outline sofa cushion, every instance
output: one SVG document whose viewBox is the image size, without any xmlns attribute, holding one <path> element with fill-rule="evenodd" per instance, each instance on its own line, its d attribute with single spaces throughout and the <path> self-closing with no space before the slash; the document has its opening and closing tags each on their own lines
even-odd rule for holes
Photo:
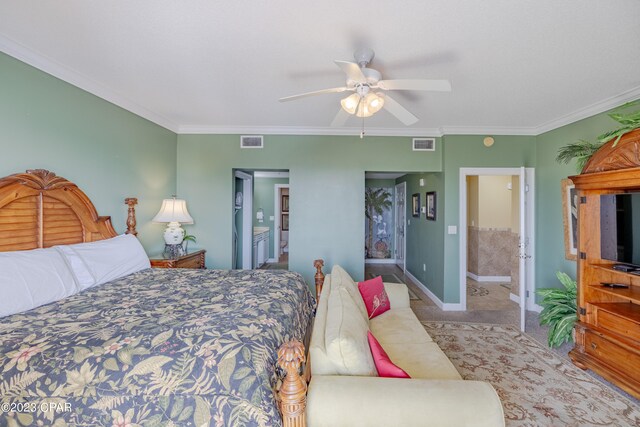
<svg viewBox="0 0 640 427">
<path fill-rule="evenodd" d="M 381 342 L 388 343 L 400 344 L 418 342 L 432 342 L 431 338 L 410 308 L 396 309 L 394 308 L 371 320 L 369 327 L 371 331 L 377 338 Z"/>
<path fill-rule="evenodd" d="M 405 343 L 401 344 L 393 343 L 387 343 L 383 339 L 379 339 L 380 343 L 386 351 L 391 360 L 413 378 L 430 379 L 445 379 L 458 380 L 462 379 L 457 370 L 444 353 L 435 342 L 427 342 Z"/>
<path fill-rule="evenodd" d="M 402 378 L 410 378 L 410 376 L 403 370 L 393 363 L 383 348 L 372 333 L 369 330 L 368 335 L 368 340 L 372 355 L 379 377 Z"/>
<path fill-rule="evenodd" d="M 343 287 L 333 287 L 329 296 L 325 332 L 325 352 L 334 365 L 338 374 L 349 375 L 376 376 L 377 373 L 369 347 L 367 338 L 368 326 L 367 320 L 363 318 L 359 310 L 347 290 Z M 332 280 L 336 277 L 332 275 Z"/>
<path fill-rule="evenodd" d="M 368 316 L 366 307 L 358 289 L 358 286 L 344 269 L 338 265 L 335 265 L 332 269 L 331 275 L 332 277 L 332 289 L 334 288 L 343 287 L 350 295 L 362 316 L 368 323 Z"/>
<path fill-rule="evenodd" d="M 390 305 L 389 298 L 387 294 L 381 277 L 378 276 L 374 278 L 363 282 L 358 282 L 358 288 L 367 310 L 368 318 L 371 319 L 377 317 L 390 309 Z"/>
</svg>

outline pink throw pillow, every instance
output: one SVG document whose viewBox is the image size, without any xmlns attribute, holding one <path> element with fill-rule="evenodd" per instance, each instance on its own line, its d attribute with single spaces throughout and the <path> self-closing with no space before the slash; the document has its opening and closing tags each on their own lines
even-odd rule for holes
<svg viewBox="0 0 640 427">
<path fill-rule="evenodd" d="M 372 333 L 368 330 L 368 340 L 372 355 L 379 377 L 402 378 L 410 378 L 410 376 L 402 369 L 392 362 L 387 354 Z"/>
<path fill-rule="evenodd" d="M 389 310 L 390 308 L 390 304 L 388 296 L 384 288 L 384 285 L 380 276 L 374 278 L 363 282 L 358 282 L 358 288 L 366 307 L 369 318 L 369 320 Z"/>
</svg>

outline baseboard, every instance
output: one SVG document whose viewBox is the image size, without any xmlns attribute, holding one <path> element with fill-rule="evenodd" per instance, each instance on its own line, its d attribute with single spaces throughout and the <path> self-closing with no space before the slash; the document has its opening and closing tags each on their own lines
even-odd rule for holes
<svg viewBox="0 0 640 427">
<path fill-rule="evenodd" d="M 265 261 L 268 263 L 276 263 L 277 261 L 278 260 L 274 258 L 270 258 Z"/>
<path fill-rule="evenodd" d="M 468 277 L 478 282 L 511 282 L 511 276 L 480 276 L 473 274 L 475 273 L 467 272 L 467 277 Z"/>
<path fill-rule="evenodd" d="M 539 313 L 543 310 L 543 307 L 533 302 L 532 302 L 528 304 L 526 308 L 529 311 L 531 311 Z"/>
<path fill-rule="evenodd" d="M 397 260 L 393 259 L 365 259 L 365 264 L 395 264 Z"/>
<path fill-rule="evenodd" d="M 540 313 L 542 310 L 544 308 L 540 306 L 534 302 L 527 302 L 526 306 L 526 310 L 535 312 Z M 512 293 L 510 293 L 510 299 L 515 302 L 519 305 L 520 303 L 520 297 Z"/>
<path fill-rule="evenodd" d="M 441 310 L 446 311 L 464 311 L 460 303 L 444 303 L 431 291 L 426 286 L 407 270 L 405 274 L 421 288 L 425 293 Z"/>
</svg>

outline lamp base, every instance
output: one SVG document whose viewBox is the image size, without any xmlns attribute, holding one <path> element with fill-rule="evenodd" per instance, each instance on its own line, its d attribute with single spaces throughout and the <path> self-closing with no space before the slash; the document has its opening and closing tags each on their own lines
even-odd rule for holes
<svg viewBox="0 0 640 427">
<path fill-rule="evenodd" d="M 180 223 L 176 222 L 170 222 L 165 230 L 164 235 L 165 245 L 178 245 L 182 244 L 185 233 L 185 229 L 181 228 Z"/>
<path fill-rule="evenodd" d="M 165 248 L 163 252 L 163 258 L 168 259 L 177 259 L 181 256 L 185 255 L 185 252 L 183 247 L 182 244 L 165 244 Z"/>
</svg>

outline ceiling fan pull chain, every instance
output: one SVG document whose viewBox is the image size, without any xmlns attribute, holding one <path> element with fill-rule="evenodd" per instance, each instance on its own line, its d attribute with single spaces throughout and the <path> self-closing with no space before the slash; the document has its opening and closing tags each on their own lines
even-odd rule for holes
<svg viewBox="0 0 640 427">
<path fill-rule="evenodd" d="M 364 125 L 364 121 L 365 119 L 363 115 L 362 120 L 362 129 L 360 135 L 360 139 L 363 139 L 365 135 Z"/>
</svg>

